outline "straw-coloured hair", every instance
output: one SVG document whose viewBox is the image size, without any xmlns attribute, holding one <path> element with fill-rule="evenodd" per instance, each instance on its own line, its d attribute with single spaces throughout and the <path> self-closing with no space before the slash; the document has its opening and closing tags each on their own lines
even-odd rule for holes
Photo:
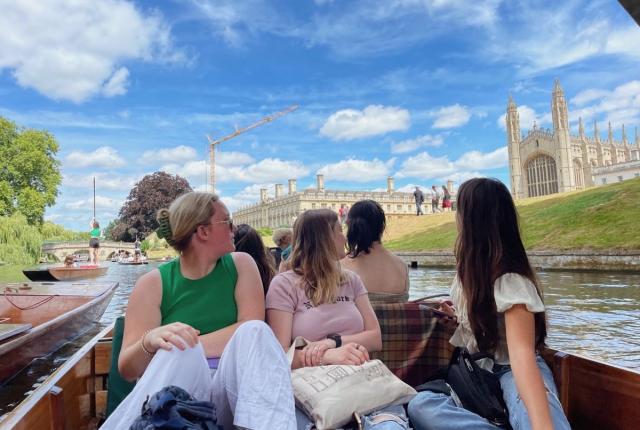
<svg viewBox="0 0 640 430">
<path fill-rule="evenodd" d="M 292 254 L 290 258 L 292 270 L 303 277 L 301 288 L 305 288 L 307 296 L 315 306 L 322 304 L 335 302 L 339 286 L 344 282 L 344 276 L 339 263 L 339 256 L 333 238 L 333 228 L 339 221 L 336 213 L 328 209 L 319 209 L 315 210 L 309 210 L 300 215 L 294 225 Z"/>
<path fill-rule="evenodd" d="M 214 208 L 213 204 L 220 199 L 216 194 L 207 192 L 189 192 L 179 197 L 170 205 L 169 209 L 161 209 L 158 211 L 157 218 L 159 225 L 157 232 L 159 238 L 164 238 L 176 251 L 181 252 L 187 248 L 193 234 L 199 225 L 208 223 L 214 212 Z"/>
</svg>

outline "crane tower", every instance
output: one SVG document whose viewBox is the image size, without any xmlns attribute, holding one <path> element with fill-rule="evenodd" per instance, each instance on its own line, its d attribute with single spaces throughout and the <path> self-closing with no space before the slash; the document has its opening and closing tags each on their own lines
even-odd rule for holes
<svg viewBox="0 0 640 430">
<path fill-rule="evenodd" d="M 299 105 L 292 105 L 285 109 L 265 117 L 258 121 L 250 125 L 243 128 L 237 129 L 232 133 L 214 141 L 209 135 L 206 136 L 208 140 L 210 152 L 209 153 L 210 162 L 209 173 L 209 181 L 212 192 L 215 192 L 215 150 L 216 146 L 241 134 L 272 121 L 293 111 L 299 108 Z"/>
</svg>

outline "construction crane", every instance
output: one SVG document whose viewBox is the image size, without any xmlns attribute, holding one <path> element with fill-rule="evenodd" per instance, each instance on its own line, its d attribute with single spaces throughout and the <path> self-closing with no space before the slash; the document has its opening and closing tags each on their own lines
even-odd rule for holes
<svg viewBox="0 0 640 430">
<path fill-rule="evenodd" d="M 215 192 L 215 149 L 217 145 L 233 138 L 245 132 L 270 122 L 287 114 L 299 108 L 299 105 L 292 105 L 285 109 L 263 118 L 255 123 L 243 128 L 237 129 L 232 133 L 226 136 L 216 140 L 214 140 L 208 135 L 206 135 L 209 143 L 210 156 L 209 180 L 212 192 Z"/>
</svg>

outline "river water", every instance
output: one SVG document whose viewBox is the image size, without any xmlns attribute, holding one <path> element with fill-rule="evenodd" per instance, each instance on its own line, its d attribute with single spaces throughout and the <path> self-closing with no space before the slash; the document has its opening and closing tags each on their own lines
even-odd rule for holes
<svg viewBox="0 0 640 430">
<path fill-rule="evenodd" d="M 549 334 L 547 342 L 551 347 L 640 371 L 640 341 L 635 337 L 640 331 L 640 274 L 597 272 L 571 272 L 552 271 L 538 273 L 544 291 L 549 321 Z M 109 272 L 99 280 L 121 283 L 108 308 L 99 323 L 89 331 L 49 356 L 36 360 L 26 369 L 0 388 L 0 415 L 9 411 L 81 346 L 118 316 L 123 314 L 131 288 L 139 276 L 157 265 L 153 264 L 141 266 L 127 266 L 109 263 Z M 411 299 L 448 292 L 454 273 L 451 269 L 419 268 L 410 270 L 411 288 Z"/>
</svg>

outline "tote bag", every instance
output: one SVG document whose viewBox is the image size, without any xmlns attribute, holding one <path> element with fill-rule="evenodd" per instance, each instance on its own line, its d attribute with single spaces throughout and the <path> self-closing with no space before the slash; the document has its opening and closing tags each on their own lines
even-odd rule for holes
<svg viewBox="0 0 640 430">
<path fill-rule="evenodd" d="M 365 415 L 388 406 L 407 403 L 417 394 L 415 390 L 397 377 L 379 360 L 370 360 L 361 365 L 328 365 L 302 368 L 293 370 L 291 376 L 296 403 L 315 423 L 318 430 L 336 429 L 350 422 L 354 414 Z M 303 337 L 297 337 L 287 353 L 290 364 L 292 362 L 296 347 L 304 346 L 308 343 Z"/>
</svg>

